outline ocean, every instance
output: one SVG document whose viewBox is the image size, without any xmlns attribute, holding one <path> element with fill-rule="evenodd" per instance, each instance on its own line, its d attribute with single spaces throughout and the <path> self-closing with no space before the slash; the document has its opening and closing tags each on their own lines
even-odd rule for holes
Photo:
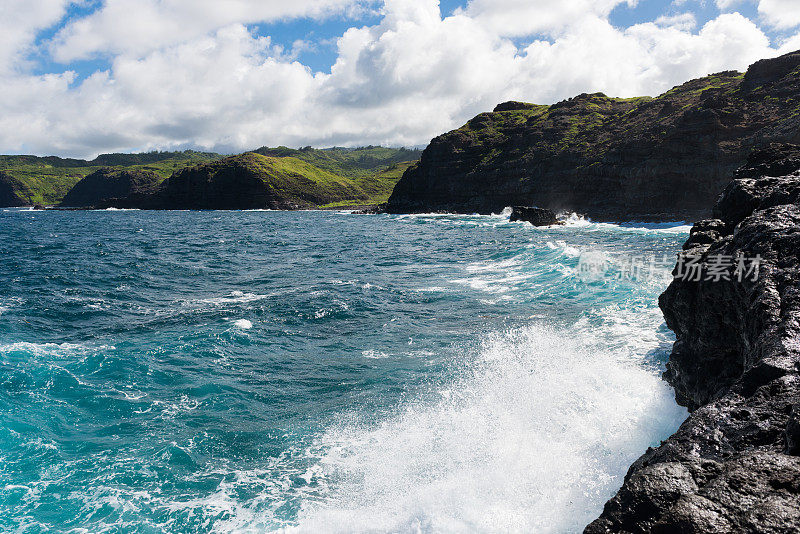
<svg viewBox="0 0 800 534">
<path fill-rule="evenodd" d="M 540 228 L 508 221 L 508 216 L 405 215 L 356 215 L 343 212 L 238 212 L 42 211 L 0 209 L 0 530 L 7 532 L 301 532 L 580 532 L 618 489 L 631 462 L 674 432 L 687 415 L 660 376 L 674 339 L 657 308 L 657 297 L 668 285 L 675 255 L 688 234 L 688 225 L 599 224 L 572 217 L 565 227 Z"/>
</svg>

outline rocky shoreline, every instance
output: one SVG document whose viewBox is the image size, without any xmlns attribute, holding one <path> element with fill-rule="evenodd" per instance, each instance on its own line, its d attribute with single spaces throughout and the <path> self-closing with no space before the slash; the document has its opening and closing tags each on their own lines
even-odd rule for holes
<svg viewBox="0 0 800 534">
<path fill-rule="evenodd" d="M 690 409 L 691 415 L 674 435 L 655 448 L 650 449 L 632 465 L 619 492 L 607 503 L 601 516 L 586 528 L 585 533 L 699 533 L 748 532 L 779 533 L 800 532 L 800 146 L 774 145 L 752 154 L 717 201 L 712 219 L 696 223 L 676 269 L 685 268 L 691 261 L 703 276 L 676 278 L 660 299 L 660 306 L 677 339 L 664 376 L 675 389 L 677 401 Z M 736 273 L 737 258 L 759 258 L 758 268 Z M 733 258 L 723 271 L 719 269 L 719 258 Z M 706 275 L 727 273 L 718 279 Z"/>
</svg>

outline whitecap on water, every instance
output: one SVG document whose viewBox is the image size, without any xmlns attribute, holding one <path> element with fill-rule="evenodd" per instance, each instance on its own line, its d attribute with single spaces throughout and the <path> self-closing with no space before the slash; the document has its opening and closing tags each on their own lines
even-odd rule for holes
<svg viewBox="0 0 800 534">
<path fill-rule="evenodd" d="M 252 322 L 246 319 L 239 319 L 234 322 L 234 324 L 237 328 L 244 329 L 251 329 L 253 326 Z"/>
<path fill-rule="evenodd" d="M 390 357 L 387 353 L 379 351 L 373 350 L 366 350 L 361 353 L 363 357 L 371 359 L 384 359 Z"/>
</svg>

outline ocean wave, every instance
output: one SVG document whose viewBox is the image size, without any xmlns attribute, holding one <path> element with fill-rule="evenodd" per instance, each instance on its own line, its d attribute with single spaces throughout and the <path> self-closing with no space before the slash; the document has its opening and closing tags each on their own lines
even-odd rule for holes
<svg viewBox="0 0 800 534">
<path fill-rule="evenodd" d="M 306 502 L 299 514 L 297 532 L 437 532 L 448 531 L 517 532 L 559 532 L 579 530 L 596 515 L 621 482 L 628 465 L 660 436 L 674 430 L 686 414 L 674 404 L 671 392 L 655 371 L 644 368 L 630 356 L 658 345 L 659 339 L 645 337 L 623 350 L 602 349 L 609 339 L 652 330 L 652 317 L 645 316 L 627 324 L 628 330 L 609 330 L 602 340 L 587 334 L 594 327 L 578 323 L 569 331 L 539 325 L 493 334 L 486 338 L 477 358 L 467 363 L 460 378 L 439 391 L 437 401 L 410 403 L 395 417 L 377 422 L 344 425 L 329 429 L 317 443 L 325 452 L 320 462 L 332 492 L 318 502 Z"/>
</svg>

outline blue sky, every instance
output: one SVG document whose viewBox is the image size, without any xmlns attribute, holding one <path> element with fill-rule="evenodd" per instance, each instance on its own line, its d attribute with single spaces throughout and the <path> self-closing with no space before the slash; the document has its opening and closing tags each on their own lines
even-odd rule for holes
<svg viewBox="0 0 800 534">
<path fill-rule="evenodd" d="M 462 0 L 295 0 L 291 3 L 274 0 L 5 0 L 0 11 L 0 127 L 0 153 L 29 152 L 88 157 L 101 151 L 195 148 L 233 152 L 262 145 L 316 146 L 372 144 L 425 145 L 430 138 L 509 98 L 551 103 L 583 91 L 601 91 L 620 96 L 655 95 L 687 79 L 730 68 L 743 69 L 753 61 L 800 48 L 800 1 L 784 0 Z"/>
</svg>

